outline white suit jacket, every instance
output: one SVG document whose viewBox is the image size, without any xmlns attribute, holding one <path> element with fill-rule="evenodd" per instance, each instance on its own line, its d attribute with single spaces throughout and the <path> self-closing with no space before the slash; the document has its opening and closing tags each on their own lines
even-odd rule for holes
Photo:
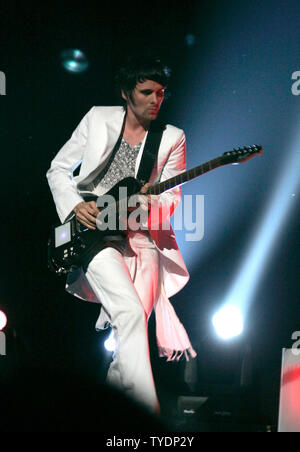
<svg viewBox="0 0 300 452">
<path fill-rule="evenodd" d="M 125 115 L 124 107 L 93 107 L 83 118 L 73 133 L 71 137 L 61 149 L 51 163 L 51 166 L 47 173 L 47 178 L 61 223 L 65 222 L 72 213 L 74 207 L 83 200 L 82 195 L 83 191 L 78 188 L 92 180 L 94 176 L 100 172 L 107 162 L 120 135 Z M 189 275 L 178 247 L 174 233 L 169 222 L 168 214 L 169 208 L 172 204 L 176 207 L 180 201 L 181 191 L 179 186 L 160 195 L 157 201 L 164 212 L 163 222 L 159 230 L 150 230 L 151 235 L 160 254 L 160 276 L 164 291 L 168 298 L 178 292 L 188 281 Z M 150 178 L 151 184 L 168 179 L 185 171 L 186 161 L 185 135 L 183 130 L 168 124 L 164 130 L 158 153 L 158 157 Z M 85 277 L 84 272 L 80 271 L 69 274 L 66 287 L 69 292 L 78 297 L 86 300 L 98 302 Z M 136 161 L 135 176 L 137 174 L 146 138 L 145 137 Z M 79 176 L 73 177 L 73 172 L 81 162 Z"/>
</svg>

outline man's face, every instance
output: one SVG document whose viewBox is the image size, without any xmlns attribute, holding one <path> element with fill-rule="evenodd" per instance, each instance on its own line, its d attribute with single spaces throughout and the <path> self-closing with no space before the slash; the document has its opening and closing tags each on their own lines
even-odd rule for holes
<svg viewBox="0 0 300 452">
<path fill-rule="evenodd" d="M 161 105 L 164 98 L 164 87 L 160 84 L 154 81 L 150 80 L 146 80 L 145 82 L 138 82 L 131 95 L 131 98 L 128 98 L 122 90 L 122 96 L 127 102 L 128 109 L 130 109 L 138 119 L 142 119 L 147 121 L 151 121 L 156 119 Z"/>
</svg>

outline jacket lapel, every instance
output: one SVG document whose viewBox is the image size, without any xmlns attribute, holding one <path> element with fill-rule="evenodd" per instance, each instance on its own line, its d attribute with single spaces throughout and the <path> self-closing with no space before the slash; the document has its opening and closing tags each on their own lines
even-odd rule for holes
<svg viewBox="0 0 300 452">
<path fill-rule="evenodd" d="M 116 144 L 118 140 L 123 129 L 123 127 L 125 119 L 125 111 L 121 111 L 119 108 L 109 119 L 106 123 L 107 137 L 106 149 L 107 149 L 109 155 L 110 155 Z"/>
<path fill-rule="evenodd" d="M 91 191 L 92 189 L 91 184 L 94 179 L 104 167 L 115 146 L 122 131 L 123 126 L 125 118 L 125 111 L 121 110 L 119 106 L 105 122 L 104 129 L 100 127 L 99 131 L 98 142 L 100 143 L 99 156 L 96 162 L 97 166 L 90 170 L 87 176 L 82 179 L 78 184 L 79 191 Z M 97 127 L 97 117 L 96 119 L 95 127 Z M 94 155 L 94 148 L 93 153 Z"/>
<path fill-rule="evenodd" d="M 95 145 L 92 150 L 93 155 L 91 156 L 89 168 L 86 168 L 88 174 L 81 179 L 80 175 L 78 178 L 78 190 L 82 192 L 85 191 L 92 191 L 93 189 L 92 182 L 106 164 L 122 132 L 125 119 L 125 110 L 120 107 L 113 107 L 113 111 L 104 122 L 104 127 L 99 128 L 99 122 L 103 121 L 103 113 L 102 111 L 98 121 L 97 113 L 93 119 L 95 121 L 93 125 L 95 128 L 93 135 L 93 141 L 100 143 L 99 146 L 99 157 L 95 157 Z M 135 171 L 135 177 L 137 176 L 144 148 L 148 134 L 148 131 L 144 138 L 136 160 Z M 155 177 L 157 172 L 157 165 L 154 171 Z M 159 151 L 162 151 L 163 146 L 161 146 Z M 161 143 L 163 145 L 163 139 Z"/>
<path fill-rule="evenodd" d="M 136 159 L 135 172 L 135 177 L 137 176 L 141 160 L 145 144 L 148 134 L 148 132 L 147 132 L 142 142 L 142 144 Z"/>
</svg>

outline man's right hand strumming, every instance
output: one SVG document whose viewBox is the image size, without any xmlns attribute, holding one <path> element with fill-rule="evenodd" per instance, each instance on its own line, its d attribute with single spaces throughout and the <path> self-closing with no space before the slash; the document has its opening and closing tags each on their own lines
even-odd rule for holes
<svg viewBox="0 0 300 452">
<path fill-rule="evenodd" d="M 95 201 L 85 202 L 83 201 L 78 204 L 77 204 L 73 210 L 75 212 L 77 220 L 81 223 L 87 227 L 92 230 L 96 230 L 96 218 L 100 211 L 97 207 L 96 203 Z"/>
</svg>

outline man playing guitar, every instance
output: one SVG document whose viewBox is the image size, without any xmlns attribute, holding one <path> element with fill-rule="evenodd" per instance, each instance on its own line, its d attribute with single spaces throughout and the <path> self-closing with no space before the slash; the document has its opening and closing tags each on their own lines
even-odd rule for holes
<svg viewBox="0 0 300 452">
<path fill-rule="evenodd" d="M 117 347 L 107 374 L 107 383 L 116 387 L 154 413 L 159 413 L 159 406 L 151 368 L 148 339 L 147 321 L 153 309 L 155 310 L 157 343 L 160 355 L 170 360 L 177 359 L 182 355 L 195 357 L 195 353 L 184 328 L 168 299 L 182 289 L 190 277 L 179 250 L 169 220 L 180 200 L 181 190 L 178 186 L 159 195 L 151 195 L 146 193 L 151 185 L 179 175 L 185 171 L 186 159 L 185 134 L 181 129 L 168 124 L 163 131 L 157 157 L 149 180 L 144 183 L 139 201 L 152 217 L 159 217 L 159 227 L 141 228 L 137 230 L 128 230 L 126 236 L 117 234 L 106 242 L 105 247 L 91 260 L 87 266 L 68 276 L 66 289 L 80 299 L 101 303 L 100 315 L 96 324 L 97 331 L 110 325 L 114 331 Z M 96 201 L 86 201 L 83 194 L 88 191 L 100 197 L 124 177 L 137 176 L 143 150 L 150 126 L 157 118 L 162 102 L 170 73 L 159 60 L 145 57 L 131 58 L 119 71 L 117 80 L 124 106 L 116 107 L 93 107 L 84 117 L 69 140 L 55 156 L 47 173 L 48 181 L 61 222 L 66 222 L 74 214 L 81 224 L 90 230 L 96 231 L 99 211 Z M 73 177 L 73 170 L 81 162 L 79 176 Z"/>
</svg>

